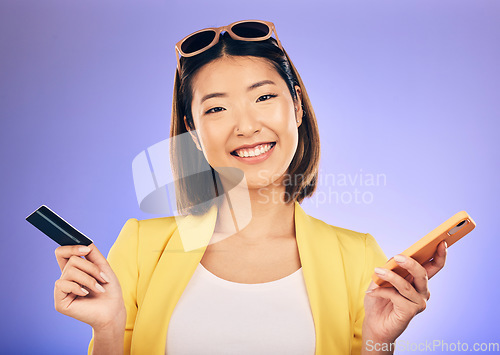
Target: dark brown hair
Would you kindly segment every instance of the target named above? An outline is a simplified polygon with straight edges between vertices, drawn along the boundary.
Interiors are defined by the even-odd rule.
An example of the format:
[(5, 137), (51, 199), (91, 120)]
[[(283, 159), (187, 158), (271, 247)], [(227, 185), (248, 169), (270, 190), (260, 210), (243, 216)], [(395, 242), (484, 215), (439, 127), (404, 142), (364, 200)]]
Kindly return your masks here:
[[(301, 124), (298, 128), (298, 144), (296, 152), (287, 171), (289, 179), (283, 180), (286, 184), (285, 203), (296, 201), (301, 203), (304, 198), (312, 196), (316, 188), (320, 155), (320, 144), (319, 131), (315, 115), (305, 87), (299, 74), (286, 52), (281, 50), (273, 37), (263, 41), (245, 41), (233, 40), (226, 31), (221, 36), (219, 42), (208, 50), (192, 57), (180, 57), (180, 75), (177, 70), (174, 81), (172, 116), (170, 132), (170, 161), (175, 184), (177, 207), (180, 214), (203, 214), (214, 204), (219, 204), (223, 193), (218, 172), (211, 167), (204, 169), (208, 164), (203, 153), (198, 150), (192, 139), (171, 139), (188, 131), (184, 122), (184, 115), (190, 128), (195, 130), (191, 109), (193, 95), (192, 84), (193, 79), (198, 70), (208, 63), (223, 56), (253, 56), (267, 59), (274, 67), (286, 83), (294, 102), (298, 102), (294, 86), (298, 85), (301, 89), (301, 96), (304, 114)], [(193, 171), (202, 172), (192, 175), (188, 173)]]

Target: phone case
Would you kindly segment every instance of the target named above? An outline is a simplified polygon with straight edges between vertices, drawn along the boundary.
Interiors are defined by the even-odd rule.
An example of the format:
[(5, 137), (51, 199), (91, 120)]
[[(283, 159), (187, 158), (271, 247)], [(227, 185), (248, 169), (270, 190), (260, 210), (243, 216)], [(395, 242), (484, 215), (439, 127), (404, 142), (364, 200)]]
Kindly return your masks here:
[[(440, 225), (400, 254), (406, 256), (413, 258), (421, 264), (431, 260), (440, 242), (445, 240), (449, 248), (452, 245), (473, 230), (476, 225), (474, 221), (466, 211), (460, 211)], [(400, 266), (391, 257), (382, 268), (392, 270), (404, 278), (410, 273), (407, 270)], [(382, 279), (381, 279), (375, 272), (372, 276), (373, 281), (378, 285), (382, 287), (392, 287), (392, 284)]]

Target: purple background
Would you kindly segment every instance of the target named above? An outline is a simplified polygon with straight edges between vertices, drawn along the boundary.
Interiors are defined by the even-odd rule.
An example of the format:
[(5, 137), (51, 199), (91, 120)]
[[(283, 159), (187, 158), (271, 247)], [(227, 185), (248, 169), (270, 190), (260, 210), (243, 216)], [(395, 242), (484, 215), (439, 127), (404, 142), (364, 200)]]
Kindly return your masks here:
[(54, 311), (53, 286), (60, 273), (53, 251), (58, 246), (25, 221), (26, 215), (45, 203), (94, 240), (106, 255), (126, 220), (159, 217), (142, 212), (137, 205), (131, 170), (132, 159), (144, 149), (168, 137), (175, 66), (174, 44), (187, 34), (204, 27), (219, 26), (242, 19), (262, 19), (274, 21), (279, 36), (302, 77), (316, 112), (322, 140), (321, 173), (326, 174), (385, 174), (386, 185), (374, 186), (320, 184), (317, 192), (340, 191), (351, 193), (356, 188), (372, 197), (371, 203), (305, 201), (302, 206), (308, 213), (331, 224), (373, 234), (389, 258), (404, 249), (458, 211), (466, 210), (479, 225), (471, 234), (450, 248), (446, 267), (428, 283), (432, 295), (424, 312), (416, 316), (399, 339), (403, 342), (489, 342), (498, 342), (499, 292), (498, 255), (498, 203), (500, 87), (500, 5), (498, 1), (396, 1), (342, 1), (272, 2), (258, 0), (241, 4), (230, 1), (140, 1), (34, 1), (2, 0), (0, 7), (0, 90), (2, 186), (2, 220), (5, 228), (1, 240), (3, 322), (0, 326), (3, 353), (41, 353), (60, 354), (85, 353), (91, 336), (91, 327)]

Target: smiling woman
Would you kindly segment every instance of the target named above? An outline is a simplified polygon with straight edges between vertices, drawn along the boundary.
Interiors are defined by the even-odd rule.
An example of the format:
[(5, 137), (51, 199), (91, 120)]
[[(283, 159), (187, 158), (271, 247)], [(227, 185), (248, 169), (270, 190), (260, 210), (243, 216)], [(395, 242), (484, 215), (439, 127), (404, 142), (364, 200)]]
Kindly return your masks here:
[[(63, 273), (55, 288), (56, 310), (92, 325), (93, 333), (88, 350), (89, 354), (247, 354), (285, 354), (310, 355), (392, 353), (394, 342), (415, 315), (423, 310), (429, 297), (427, 281), (443, 267), (446, 255), (444, 244), (440, 244), (431, 262), (421, 265), (409, 257), (397, 262), (410, 273), (405, 279), (389, 270), (380, 276), (392, 287), (378, 287), (371, 279), (374, 270), (388, 259), (372, 235), (330, 225), (305, 213), (299, 204), (314, 193), (318, 179), (320, 144), (317, 122), (303, 82), (278, 38), (273, 23), (248, 19), (218, 28), (203, 29), (187, 36), (175, 45), (178, 52), (170, 137), (187, 136), (188, 140), (171, 140), (171, 161), (180, 216), (127, 221), (105, 260), (93, 243), (86, 249), (68, 246), (58, 248), (56, 254)], [(210, 178), (197, 173), (207, 162), (211, 167)]]

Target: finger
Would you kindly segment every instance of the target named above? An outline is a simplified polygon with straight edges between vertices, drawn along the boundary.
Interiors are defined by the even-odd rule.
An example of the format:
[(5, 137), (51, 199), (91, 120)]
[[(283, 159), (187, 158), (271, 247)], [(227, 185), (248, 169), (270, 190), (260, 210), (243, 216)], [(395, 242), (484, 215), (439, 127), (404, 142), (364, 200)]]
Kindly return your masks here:
[[(424, 296), (428, 300), (430, 296), (428, 289), (428, 277), (426, 269), (419, 263), (413, 258), (402, 255), (396, 255), (394, 258), (397, 264), (407, 270), (413, 277), (413, 284), (416, 291)], [(404, 279), (410, 284), (412, 283), (406, 278)]]
[(433, 256), (432, 260), (429, 261), (423, 264), (423, 267), (426, 269), (429, 279), (431, 278), (439, 271), (444, 267), (446, 261), (447, 253), (447, 248), (446, 241), (442, 241), (438, 246)]
[(62, 272), (66, 264), (71, 256), (75, 255), (80, 256), (84, 256), (92, 250), (90, 248), (83, 245), (66, 245), (64, 246), (60, 246), (55, 249), (55, 256), (61, 271)]
[(372, 280), (369, 285), (366, 292), (367, 292), (367, 293), (372, 291), (380, 287), (379, 285), (378, 285)]
[(72, 267), (68, 267), (64, 269), (60, 279), (76, 282), (81, 285), (86, 287), (91, 290), (97, 293), (104, 293), (105, 289), (99, 284), (95, 278), (80, 270), (76, 268)]
[(402, 277), (391, 270), (386, 269), (377, 267), (375, 271), (380, 278), (387, 281), (404, 297), (413, 302), (417, 305), (423, 299), (422, 295), (418, 293), (412, 285), (406, 280)]
[(80, 296), (84, 297), (90, 293), (78, 284), (69, 280), (58, 279), (55, 281), (54, 294), (55, 308), (59, 311), (59, 307), (63, 301), (65, 301), (69, 294), (73, 294), (73, 298), (67, 301), (72, 301), (76, 296)]
[(91, 262), (78, 256), (72, 255), (68, 261), (65, 268), (74, 267), (92, 276), (97, 280), (102, 283), (109, 283), (109, 278), (104, 272), (100, 270), (98, 266)]
[(366, 295), (373, 297), (378, 297), (386, 299), (392, 302), (394, 309), (407, 313), (409, 313), (413, 316), (425, 310), (426, 306), (425, 301), (419, 303), (415, 303), (402, 296), (395, 288), (391, 287), (380, 287), (375, 289)]

